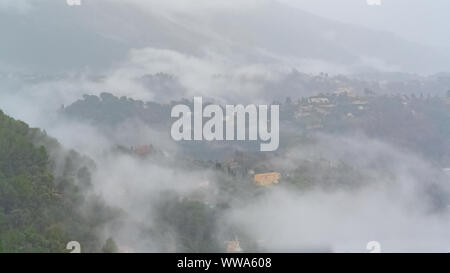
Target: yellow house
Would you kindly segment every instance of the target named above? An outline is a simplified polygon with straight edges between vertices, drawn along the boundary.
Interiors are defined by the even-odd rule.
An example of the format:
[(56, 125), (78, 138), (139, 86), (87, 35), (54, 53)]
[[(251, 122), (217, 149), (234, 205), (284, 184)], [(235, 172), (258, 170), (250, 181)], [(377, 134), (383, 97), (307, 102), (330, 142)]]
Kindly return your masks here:
[(227, 253), (235, 253), (242, 252), (242, 250), (240, 246), (240, 242), (236, 239), (234, 240), (225, 242), (227, 243)]
[(264, 186), (269, 186), (274, 184), (278, 184), (279, 182), (280, 177), (280, 173), (274, 172), (270, 172), (272, 173), (267, 173), (255, 174), (254, 176), (254, 180), (257, 185)]

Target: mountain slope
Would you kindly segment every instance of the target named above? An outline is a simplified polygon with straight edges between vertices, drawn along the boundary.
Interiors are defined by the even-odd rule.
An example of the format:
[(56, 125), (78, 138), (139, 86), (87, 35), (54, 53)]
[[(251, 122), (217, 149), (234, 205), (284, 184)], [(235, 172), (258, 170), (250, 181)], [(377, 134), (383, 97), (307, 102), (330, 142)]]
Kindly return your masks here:
[(94, 1), (85, 0), (81, 7), (70, 7), (61, 2), (39, 0), (28, 13), (16, 13), (6, 10), (0, 10), (0, 29), (5, 39), (0, 45), (0, 58), (6, 68), (25, 69), (44, 71), (74, 70), (88, 67), (92, 69), (104, 69), (123, 60), (130, 49), (148, 47), (169, 49), (192, 55), (200, 55), (213, 51), (231, 59), (248, 62), (280, 61), (292, 65), (303, 65), (305, 69), (317, 62), (322, 63), (324, 67), (336, 66), (352, 70), (394, 70), (406, 72), (435, 72), (449, 69), (449, 57), (447, 53), (424, 47), (404, 40), (391, 33), (381, 32), (333, 21), (301, 11), (273, 1), (263, 1), (255, 8), (216, 10), (204, 13), (177, 12), (171, 13), (163, 13), (151, 5), (137, 6), (133, 4), (106, 0)]
[[(30, 128), (24, 123), (5, 116), (0, 110), (0, 252), (64, 252), (69, 241), (80, 241), (83, 251), (100, 251), (101, 245), (101, 239), (98, 235), (97, 230), (112, 213), (108, 208), (101, 204), (101, 201), (92, 199), (86, 194), (90, 181), (89, 161), (81, 157), (75, 152), (65, 153), (56, 141), (48, 137), (39, 130)], [(53, 150), (54, 155), (59, 154), (59, 162), (48, 153), (47, 149)], [(60, 174), (55, 170), (58, 163), (63, 163)], [(40, 142), (48, 147), (38, 146), (32, 142)], [(95, 214), (89, 211), (91, 206), (96, 208)]]

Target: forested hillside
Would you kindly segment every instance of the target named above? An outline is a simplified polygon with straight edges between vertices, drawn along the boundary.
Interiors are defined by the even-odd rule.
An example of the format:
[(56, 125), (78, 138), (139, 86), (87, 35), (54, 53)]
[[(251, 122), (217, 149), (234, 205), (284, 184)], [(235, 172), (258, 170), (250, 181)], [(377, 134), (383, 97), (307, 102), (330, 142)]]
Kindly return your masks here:
[[(443, 167), (448, 167), (450, 160), (449, 148), (450, 144), (450, 128), (448, 120), (450, 116), (450, 91), (444, 96), (426, 96), (419, 94), (375, 95), (369, 88), (364, 95), (357, 95), (347, 92), (322, 93), (315, 96), (296, 98), (287, 97), (283, 102), (274, 102), (280, 105), (281, 137), (281, 149), (289, 150), (292, 145), (297, 145), (297, 135), (304, 134), (323, 133), (341, 135), (356, 133), (363, 133), (372, 137), (403, 148), (420, 155)], [(99, 128), (114, 127), (132, 120), (139, 120), (156, 130), (167, 131), (171, 124), (170, 109), (177, 104), (191, 105), (192, 101), (185, 99), (166, 104), (150, 101), (146, 102), (126, 97), (117, 97), (110, 93), (101, 93), (100, 96), (86, 95), (72, 104), (60, 109), (61, 116), (91, 124)], [(188, 154), (193, 155), (198, 154), (200, 145), (196, 144), (195, 151)], [(202, 156), (214, 153), (210, 146)], [(252, 146), (242, 143), (241, 148), (246, 145), (249, 150), (258, 146)], [(189, 152), (185, 145), (185, 152)], [(224, 150), (229, 150), (227, 146)]]
[[(66, 244), (70, 241), (79, 241), (83, 247), (82, 251), (99, 251), (106, 240), (100, 238), (97, 234), (103, 223), (114, 215), (111, 210), (102, 205), (100, 201), (89, 194), (90, 180), (90, 168), (94, 167), (93, 162), (72, 151), (68, 152), (63, 149), (56, 140), (50, 138), (38, 129), (29, 128), (27, 124), (10, 118), (0, 111), (0, 252), (66, 252)], [(59, 157), (58, 163), (55, 158)]]

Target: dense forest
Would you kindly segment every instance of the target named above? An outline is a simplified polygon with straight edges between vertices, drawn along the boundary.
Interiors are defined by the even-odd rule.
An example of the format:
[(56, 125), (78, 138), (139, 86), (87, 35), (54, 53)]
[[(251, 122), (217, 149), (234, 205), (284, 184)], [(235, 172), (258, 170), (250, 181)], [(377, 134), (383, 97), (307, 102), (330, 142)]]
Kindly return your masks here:
[[(104, 205), (101, 200), (89, 195), (90, 179), (90, 173), (93, 162), (73, 151), (64, 151), (57, 141), (47, 136), (45, 132), (35, 129), (29, 128), (27, 124), (10, 118), (0, 111), (0, 252), (66, 252), (66, 244), (71, 241), (79, 241), (83, 247), (83, 251), (100, 251), (106, 242), (96, 234), (103, 224), (117, 213)], [(95, 210), (86, 209), (95, 206)], [(93, 210), (96, 213), (85, 213)], [(111, 239), (108, 245), (111, 249)]]

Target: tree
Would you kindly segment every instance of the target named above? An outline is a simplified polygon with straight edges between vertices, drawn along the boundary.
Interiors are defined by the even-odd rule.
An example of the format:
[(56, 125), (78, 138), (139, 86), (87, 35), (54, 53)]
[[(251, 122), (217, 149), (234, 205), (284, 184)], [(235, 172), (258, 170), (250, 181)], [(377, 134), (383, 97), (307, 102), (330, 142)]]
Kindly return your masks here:
[[(97, 252), (101, 250), (101, 243), (94, 231), (96, 226), (101, 225), (109, 215), (109, 210), (97, 200), (87, 200), (82, 191), (89, 189), (91, 177), (89, 167), (91, 162), (74, 151), (65, 151), (56, 140), (52, 139), (40, 130), (29, 128), (27, 124), (13, 119), (5, 115), (0, 110), (0, 252), (64, 252), (66, 243), (78, 237), (80, 242), (88, 252)], [(91, 219), (79, 210), (82, 203), (95, 208), (96, 214), (95, 220)], [(66, 163), (63, 172), (57, 171), (55, 165), (56, 159)], [(109, 243), (109, 249), (113, 249), (114, 244)]]
[(115, 253), (119, 252), (119, 250), (114, 240), (111, 237), (107, 239), (103, 247), (102, 248), (102, 252), (105, 253)]

